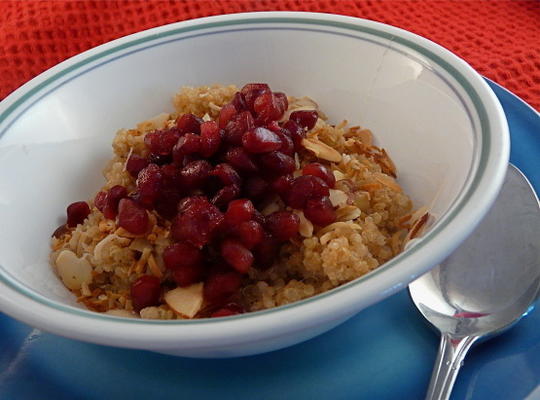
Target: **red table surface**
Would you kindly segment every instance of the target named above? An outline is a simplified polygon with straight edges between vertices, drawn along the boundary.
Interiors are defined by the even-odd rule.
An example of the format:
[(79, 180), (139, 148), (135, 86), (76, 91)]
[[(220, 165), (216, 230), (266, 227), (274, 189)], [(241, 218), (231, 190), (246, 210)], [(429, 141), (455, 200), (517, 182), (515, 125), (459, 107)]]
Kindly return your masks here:
[(253, 11), (308, 11), (340, 14), (364, 18), (396, 26), (426, 37), (447, 48), (466, 60), (480, 73), (511, 90), (540, 111), (540, 0), (520, 1), (464, 1), (328, 0), (324, 1), (302, 0), (189, 0), (165, 1), (158, 0), (100, 1), (22, 1), (0, 0), (0, 100), (36, 75), (71, 56), (108, 41), (142, 30), (173, 22), (213, 15)]

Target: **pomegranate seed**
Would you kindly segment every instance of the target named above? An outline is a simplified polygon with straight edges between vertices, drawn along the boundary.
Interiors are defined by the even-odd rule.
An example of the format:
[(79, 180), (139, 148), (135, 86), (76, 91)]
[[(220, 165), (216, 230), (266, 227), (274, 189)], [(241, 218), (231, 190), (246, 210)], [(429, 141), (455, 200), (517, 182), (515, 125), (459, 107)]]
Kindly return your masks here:
[(260, 243), (264, 240), (264, 230), (262, 226), (257, 222), (252, 220), (250, 221), (245, 221), (239, 224), (235, 231), (236, 235), (240, 241), (246, 248), (250, 249)]
[(62, 237), (62, 236), (70, 231), (67, 225), (68, 224), (64, 224), (62, 225), (61, 225), (53, 232), (52, 237), (58, 238), (58, 239)]
[(166, 155), (162, 155), (154, 153), (150, 153), (148, 157), (148, 162), (152, 164), (155, 164), (159, 166), (169, 163), (173, 160), (171, 154)]
[(181, 194), (175, 191), (163, 190), (160, 195), (156, 201), (154, 207), (155, 211), (164, 219), (170, 220), (176, 216), (177, 212), (177, 205), (182, 196)]
[(336, 214), (334, 208), (331, 203), (328, 197), (324, 197), (316, 199), (309, 199), (306, 204), (304, 209), (304, 213), (305, 217), (315, 224), (321, 226), (325, 226), (332, 223), (336, 221)]
[(253, 109), (257, 114), (257, 122), (260, 124), (265, 124), (271, 121), (277, 120), (281, 118), (285, 110), (283, 111), (281, 101), (278, 105), (278, 101), (276, 97), (272, 92), (268, 91), (268, 92), (263, 93), (256, 98), (253, 104)]
[(278, 108), (280, 112), (280, 117), (276, 119), (281, 118), (288, 108), (288, 100), (286, 94), (281, 92), (274, 92), (274, 95), (276, 99), (276, 103)]
[(199, 265), (191, 265), (182, 267), (173, 270), (171, 274), (173, 279), (179, 286), (184, 287), (189, 286), (193, 284), (202, 280), (203, 274), (203, 268)]
[(257, 97), (266, 92), (270, 92), (270, 88), (267, 84), (259, 83), (249, 83), (242, 88), (240, 92), (244, 96), (246, 104), (249, 110), (254, 110), (254, 103)]
[(266, 128), (277, 134), (277, 132), (278, 132), (282, 129), (277, 121), (270, 121), (267, 125), (266, 123)]
[(244, 132), (254, 128), (255, 124), (253, 117), (249, 111), (243, 111), (238, 114), (234, 115), (227, 124), (224, 130), (224, 138), (228, 143), (236, 145), (241, 145)]
[(286, 241), (297, 235), (300, 221), (297, 215), (287, 211), (279, 211), (271, 214), (266, 217), (267, 221), (266, 226), (270, 233), (277, 239), (281, 241)]
[(312, 175), (304, 175), (296, 178), (294, 180), (287, 196), (286, 201), (290, 207), (300, 209), (304, 207), (308, 199), (313, 198), (318, 198), (329, 195), (329, 189), (325, 182), (321, 179)]
[(247, 106), (244, 95), (240, 92), (237, 92), (234, 96), (232, 101), (231, 102), (234, 106), (235, 108), (238, 112), (247, 110)]
[(283, 126), (286, 131), (288, 131), (291, 138), (294, 144), (295, 150), (298, 151), (303, 147), (301, 143), (306, 134), (303, 128), (295, 122), (291, 120), (286, 121)]
[(181, 134), (187, 133), (191, 133), (200, 134), (200, 126), (203, 121), (202, 119), (198, 117), (193, 114), (184, 114), (177, 119), (176, 124), (178, 129)]
[(266, 224), (266, 220), (265, 216), (256, 209), (255, 210), (255, 214), (254, 212), (253, 220), (257, 222), (262, 226), (263, 226)]
[(241, 147), (234, 147), (225, 152), (225, 160), (233, 167), (240, 170), (247, 172), (256, 172), (259, 170), (248, 153)]
[(173, 160), (176, 164), (181, 165), (185, 156), (191, 154), (198, 153), (201, 148), (201, 138), (199, 135), (192, 133), (188, 133), (179, 138), (176, 144), (173, 148), (172, 152)]
[(292, 157), (294, 154), (295, 150), (294, 143), (290, 137), (288, 135), (288, 131), (284, 129), (281, 129), (276, 132), (276, 134), (280, 139), (281, 143), (281, 147), (278, 150), (283, 153), (287, 155)]
[(149, 164), (147, 167), (140, 171), (136, 183), (138, 189), (139, 195), (139, 199), (140, 203), (146, 206), (152, 206), (154, 202), (159, 194), (162, 177), (159, 165), (153, 164)]
[(144, 233), (148, 230), (149, 220), (148, 215), (145, 209), (130, 198), (125, 198), (120, 200), (118, 207), (118, 225), (133, 234), (139, 235)]
[(186, 241), (197, 247), (201, 247), (206, 244), (211, 240), (214, 233), (221, 225), (224, 218), (222, 213), (214, 205), (210, 203), (204, 198), (197, 198), (189, 201), (183, 200), (179, 206), (184, 210), (173, 219), (171, 227), (171, 235), (174, 240), (179, 241)]
[(148, 275), (143, 275), (136, 280), (131, 286), (131, 294), (133, 306), (137, 312), (144, 308), (151, 306), (158, 305), (161, 292), (160, 281), (157, 277)]
[(202, 123), (200, 128), (201, 130), (200, 153), (203, 157), (208, 158), (214, 155), (219, 149), (221, 142), (221, 134), (217, 125), (216, 121), (208, 121)]
[(334, 174), (329, 170), (321, 163), (312, 163), (305, 166), (304, 165), (303, 172), (304, 175), (312, 175), (318, 177), (324, 181), (330, 188), (334, 187), (336, 182)]
[(273, 263), (279, 252), (279, 241), (275, 238), (269, 233), (265, 231), (265, 236), (262, 242), (255, 246), (253, 250), (253, 253), (255, 257), (255, 263), (256, 267), (260, 269), (264, 269), (270, 267)]
[(135, 179), (138, 175), (138, 173), (148, 165), (148, 161), (147, 159), (142, 157), (135, 154), (132, 154), (128, 159), (126, 163), (126, 169)]
[(223, 307), (213, 312), (210, 317), (213, 318), (223, 317), (241, 314), (241, 313), (245, 313), (243, 307), (235, 303), (230, 303), (228, 304), (227, 304)]
[(173, 190), (180, 191), (179, 186), (182, 183), (181, 178), (180, 169), (176, 165), (172, 164), (168, 164), (161, 166), (160, 170), (162, 177), (161, 184), (162, 188), (167, 189)]
[(106, 203), (107, 193), (103, 191), (101, 191), (97, 193), (94, 199), (94, 204), (97, 209), (103, 212), (103, 208), (104, 208)]
[(225, 222), (230, 226), (234, 226), (242, 222), (251, 220), (255, 212), (255, 208), (250, 200), (246, 199), (237, 199), (229, 203), (227, 210), (225, 214)]
[(202, 158), (195, 154), (191, 154), (189, 155), (185, 155), (181, 164), (180, 167), (184, 167), (191, 163), (195, 161), (202, 160), (200, 159)]
[(237, 109), (234, 104), (227, 104), (221, 108), (218, 120), (219, 120), (219, 128), (223, 129), (225, 128), (227, 124), (236, 113), (237, 115)]
[(190, 163), (185, 166), (180, 172), (182, 178), (182, 184), (185, 188), (192, 189), (196, 189), (200, 188), (205, 184), (209, 177), (212, 170), (212, 166), (208, 161), (204, 160), (198, 160)]
[(83, 223), (83, 221), (87, 218), (90, 213), (90, 208), (88, 204), (83, 201), (78, 201), (80, 202), (75, 202), (71, 204), (67, 207), (67, 225), (70, 227), (74, 227), (78, 225)]
[(218, 303), (224, 301), (236, 292), (241, 287), (242, 275), (235, 271), (223, 272), (213, 273), (208, 276), (204, 285), (204, 298), (210, 303)]
[(253, 262), (253, 254), (245, 247), (239, 242), (235, 240), (230, 239), (226, 239), (221, 246), (221, 254), (225, 261), (240, 273), (247, 273)]
[(233, 185), (241, 186), (242, 180), (240, 176), (228, 163), (222, 163), (215, 166), (211, 173), (212, 176), (217, 176), (223, 185), (230, 185), (235, 184)]
[(255, 176), (248, 179), (247, 180), (243, 188), (243, 191), (246, 197), (256, 200), (264, 196), (268, 192), (269, 184), (265, 180), (259, 177)]
[(294, 121), (305, 129), (310, 130), (314, 127), (318, 119), (318, 115), (317, 111), (311, 110), (312, 111), (302, 110), (300, 111), (296, 111), (292, 112), (290, 116), (290, 120)]
[(221, 208), (225, 206), (231, 201), (236, 198), (240, 195), (240, 189), (238, 185), (228, 185), (220, 189), (212, 198), (211, 203)]
[(178, 212), (181, 213), (189, 210), (190, 208), (195, 207), (205, 207), (208, 201), (206, 197), (202, 196), (189, 196), (181, 200), (178, 204)]
[(149, 149), (151, 153), (158, 155), (170, 155), (174, 146), (177, 142), (181, 135), (177, 128), (172, 128), (170, 129), (162, 130), (158, 130), (151, 132), (147, 133), (144, 138), (144, 142)]
[(242, 138), (242, 145), (248, 152), (253, 153), (267, 153), (279, 149), (282, 145), (281, 141), (278, 135), (267, 129), (262, 127), (258, 127), (249, 131), (245, 132)]
[(273, 151), (273, 152), (261, 155), (259, 159), (261, 164), (271, 173), (275, 175), (283, 175), (291, 173), (295, 170), (295, 162), (293, 158), (289, 156), (278, 151)]
[(126, 188), (120, 185), (116, 185), (109, 189), (105, 198), (105, 203), (102, 211), (106, 219), (114, 219), (118, 212), (118, 207), (119, 201), (123, 198), (127, 197), (127, 192)]
[(173, 270), (187, 266), (198, 265), (202, 264), (202, 254), (199, 249), (186, 242), (178, 242), (167, 246), (163, 252), (163, 259), (165, 266), (169, 269)]
[(273, 181), (272, 185), (272, 189), (283, 199), (286, 199), (291, 188), (294, 180), (293, 176), (290, 174), (286, 174), (288, 175), (283, 175)]

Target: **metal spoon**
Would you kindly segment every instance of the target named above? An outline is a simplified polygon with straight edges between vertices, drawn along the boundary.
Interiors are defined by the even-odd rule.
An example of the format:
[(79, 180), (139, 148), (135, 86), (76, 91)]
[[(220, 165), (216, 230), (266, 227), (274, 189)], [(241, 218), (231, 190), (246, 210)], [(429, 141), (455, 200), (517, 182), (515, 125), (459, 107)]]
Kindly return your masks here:
[(414, 303), (423, 316), (441, 333), (441, 340), (426, 399), (448, 399), (461, 365), (468, 350), (477, 340), (490, 338), (509, 328), (526, 314), (537, 297), (540, 286), (540, 216), (538, 199), (531, 185), (517, 168), (510, 164), (501, 192), (493, 207), (471, 236), (448, 258), (441, 264), (409, 285), (409, 293)]

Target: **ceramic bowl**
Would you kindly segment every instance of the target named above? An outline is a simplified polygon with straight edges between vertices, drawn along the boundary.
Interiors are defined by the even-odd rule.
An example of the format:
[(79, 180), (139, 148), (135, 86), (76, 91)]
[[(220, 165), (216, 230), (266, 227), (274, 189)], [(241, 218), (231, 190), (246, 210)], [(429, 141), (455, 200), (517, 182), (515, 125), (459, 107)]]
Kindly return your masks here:
[[(194, 357), (228, 357), (260, 353), (288, 346), (310, 338), (336, 326), (364, 308), (392, 294), (444, 259), (471, 231), (493, 202), (504, 178), (509, 153), (509, 137), (504, 113), (493, 92), (468, 64), (440, 46), (412, 33), (371, 21), (326, 14), (298, 13), (250, 13), (214, 17), (177, 23), (130, 35), (77, 55), (34, 78), (0, 103), (0, 310), (28, 324), (59, 335), (100, 344), (140, 349)], [(265, 81), (274, 89), (315, 98), (332, 122), (344, 119), (371, 129), (398, 166), (399, 181), (418, 206), (428, 205), (436, 221), (425, 235), (400, 255), (364, 277), (313, 298), (270, 310), (213, 320), (161, 321), (127, 319), (91, 312), (81, 307), (55, 276), (48, 262), (50, 234), (63, 220), (66, 203), (91, 197), (102, 183), (101, 169), (110, 157), (112, 137), (118, 128), (130, 127), (163, 111), (172, 111), (171, 97), (181, 86), (220, 83), (243, 83)]]

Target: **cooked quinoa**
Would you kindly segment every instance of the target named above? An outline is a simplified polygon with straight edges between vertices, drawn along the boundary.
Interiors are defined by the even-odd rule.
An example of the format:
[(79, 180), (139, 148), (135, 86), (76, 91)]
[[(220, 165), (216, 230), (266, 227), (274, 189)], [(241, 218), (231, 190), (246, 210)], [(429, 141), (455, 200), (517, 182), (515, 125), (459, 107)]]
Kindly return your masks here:
[[(316, 227), (298, 210), (293, 210), (300, 218), (300, 235), (281, 246), (278, 262), (266, 270), (250, 268), (236, 301), (249, 312), (288, 304), (323, 292), (365, 275), (398, 254), (402, 249), (412, 224), (418, 219), (418, 213), (413, 214), (411, 201), (396, 181), (396, 169), (386, 152), (373, 144), (374, 138), (369, 130), (347, 124), (347, 120), (333, 126), (310, 98), (289, 98), (289, 113), (296, 109), (318, 109), (319, 118), (314, 128), (308, 132), (303, 149), (297, 158), (295, 176), (299, 175), (303, 166), (315, 161), (323, 164), (332, 171), (337, 181), (334, 189), (330, 189), (330, 200), (336, 208), (337, 221), (325, 227)], [(118, 226), (114, 220), (106, 219), (90, 199), (90, 213), (83, 223), (71, 229), (64, 229), (52, 239), (51, 263), (70, 290), (77, 296), (77, 300), (91, 310), (119, 315), (155, 319), (179, 319), (187, 317), (173, 311), (164, 301), (162, 305), (143, 308), (139, 313), (135, 312), (130, 296), (130, 285), (143, 275), (152, 275), (164, 280), (167, 273), (162, 257), (164, 249), (171, 244), (170, 222), (162, 218), (154, 211), (149, 211), (151, 228), (146, 235), (135, 235)], [(214, 85), (197, 87), (183, 87), (173, 100), (175, 111), (170, 114), (163, 114), (139, 124), (136, 128), (119, 130), (113, 141), (113, 157), (103, 171), (105, 182), (101, 190), (106, 190), (116, 185), (126, 186), (128, 192), (135, 189), (135, 180), (126, 170), (126, 162), (131, 153), (146, 157), (148, 152), (143, 139), (148, 132), (172, 126), (181, 114), (192, 113), (206, 120), (217, 117), (222, 106), (228, 103), (238, 90), (235, 86)], [(72, 252), (92, 276), (88, 279), (69, 278), (59, 265), (58, 256), (66, 250)], [(261, 213), (266, 214), (287, 208), (278, 198), (270, 198)]]

